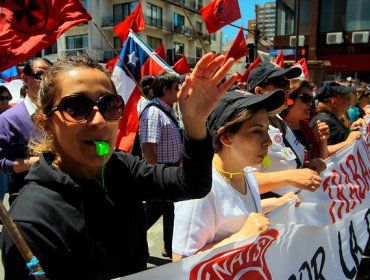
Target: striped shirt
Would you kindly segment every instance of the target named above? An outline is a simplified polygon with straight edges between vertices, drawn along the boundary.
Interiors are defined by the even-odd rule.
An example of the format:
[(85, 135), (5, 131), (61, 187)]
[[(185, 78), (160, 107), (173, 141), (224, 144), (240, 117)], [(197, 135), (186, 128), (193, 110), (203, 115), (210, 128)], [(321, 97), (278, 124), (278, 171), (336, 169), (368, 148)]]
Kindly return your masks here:
[[(140, 143), (155, 143), (155, 152), (157, 163), (174, 163), (179, 161), (181, 155), (182, 143), (181, 134), (180, 136), (179, 130), (175, 123), (160, 109), (154, 106), (151, 106), (144, 111), (141, 116), (139, 125), (140, 135)], [(160, 98), (155, 98), (149, 102), (151, 103), (155, 103), (160, 105), (173, 115), (176, 120), (174, 109), (166, 103)]]

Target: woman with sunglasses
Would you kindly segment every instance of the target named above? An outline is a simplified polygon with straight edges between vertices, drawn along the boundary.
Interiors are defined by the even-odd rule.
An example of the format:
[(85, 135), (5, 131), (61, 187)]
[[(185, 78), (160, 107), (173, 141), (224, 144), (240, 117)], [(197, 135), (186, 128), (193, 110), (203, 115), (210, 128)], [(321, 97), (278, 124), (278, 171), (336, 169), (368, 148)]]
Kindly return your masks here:
[(7, 87), (0, 85), (0, 114), (1, 114), (8, 109), (12, 107), (11, 106), (9, 103), (12, 98), (12, 96)]
[(305, 80), (297, 79), (291, 79), (291, 89), (289, 92), (289, 98), (294, 101), (294, 104), (289, 106), (279, 114), (293, 132), (304, 148), (304, 157), (307, 162), (312, 159), (317, 158), (326, 159), (328, 156), (327, 140), (329, 136), (329, 127), (325, 122), (317, 121), (317, 137), (311, 128), (308, 122), (311, 116), (311, 110), (313, 103), (313, 96), (309, 82)]
[[(145, 216), (142, 201), (152, 200), (165, 201), (176, 201), (203, 197), (210, 191), (212, 178), (211, 167), (213, 152), (211, 138), (206, 129), (206, 120), (220, 97), (235, 80), (235, 75), (220, 85), (222, 79), (233, 64), (233, 59), (225, 60), (225, 56), (220, 56), (211, 62), (212, 54), (205, 55), (197, 64), (193, 72), (186, 80), (178, 94), (178, 99), (182, 112), (186, 132), (182, 157), (182, 167), (168, 167), (164, 165), (150, 165), (127, 153), (114, 150), (119, 121), (124, 109), (123, 99), (117, 93), (113, 83), (100, 65), (84, 54), (59, 59), (43, 78), (40, 91), (40, 105), (35, 115), (37, 126), (42, 128), (45, 133), (38, 143), (30, 143), (32, 150), (40, 154), (39, 162), (32, 167), (26, 179), (26, 184), (9, 211), (26, 241), (39, 261), (49, 279), (110, 279), (134, 273), (146, 269), (147, 251)], [(6, 279), (29, 279), (29, 274), (21, 257), (6, 231), (0, 237)]]

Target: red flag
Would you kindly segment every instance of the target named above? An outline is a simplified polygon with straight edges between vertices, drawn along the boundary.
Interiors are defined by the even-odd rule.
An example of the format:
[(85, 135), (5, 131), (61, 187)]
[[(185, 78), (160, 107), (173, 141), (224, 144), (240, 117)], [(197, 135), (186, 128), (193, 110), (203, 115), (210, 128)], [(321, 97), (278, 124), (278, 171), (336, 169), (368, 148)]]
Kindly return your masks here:
[(191, 73), (191, 70), (187, 61), (185, 57), (186, 56), (182, 56), (172, 67), (174, 71), (181, 75), (189, 73)]
[(247, 47), (245, 39), (244, 32), (242, 27), (240, 27), (240, 29), (230, 49), (227, 54), (226, 59), (233, 58), (235, 59), (235, 61), (247, 55), (248, 53)]
[(145, 28), (145, 23), (144, 16), (142, 10), (142, 6), (140, 2), (140, 0), (137, 6), (133, 12), (123, 21), (117, 25), (112, 28), (124, 43), (127, 38), (130, 30), (131, 29), (138, 34), (141, 31)]
[(258, 56), (256, 60), (251, 64), (250, 65), (246, 71), (241, 79), (241, 82), (246, 82), (251, 71), (253, 69), (261, 62), (262, 62), (261, 58)]
[(282, 68), (284, 68), (284, 57), (283, 50), (280, 50), (280, 51), (276, 57), (274, 62)]
[(165, 52), (164, 45), (162, 44), (157, 48), (156, 47), (155, 51), (164, 61), (168, 61), (167, 60)]
[(241, 83), (242, 81), (243, 75), (241, 73), (237, 72), (236, 72), (238, 76), (236, 80), (237, 83)]
[(212, 2), (205, 6), (200, 10), (200, 13), (205, 22), (208, 33), (213, 33), (220, 29), (226, 25), (231, 23), (241, 18), (241, 15), (238, 3), (238, 0), (213, 0)]
[(300, 59), (302, 60), (296, 61), (298, 62), (291, 67), (300, 67), (302, 71), (302, 74), (301, 74), (300, 78), (307, 80), (309, 80), (309, 73), (307, 63), (306, 64), (306, 59), (304, 58)]
[(0, 9), (0, 71), (7, 69), (26, 59), (52, 44), (67, 30), (77, 24), (84, 23), (92, 19), (87, 12), (79, 0), (71, 0), (45, 1), (41, 0), (27, 1), (17, 1), (3, 0)]
[(119, 58), (117, 55), (116, 57), (106, 63), (105, 68), (108, 73), (112, 73), (119, 59)]

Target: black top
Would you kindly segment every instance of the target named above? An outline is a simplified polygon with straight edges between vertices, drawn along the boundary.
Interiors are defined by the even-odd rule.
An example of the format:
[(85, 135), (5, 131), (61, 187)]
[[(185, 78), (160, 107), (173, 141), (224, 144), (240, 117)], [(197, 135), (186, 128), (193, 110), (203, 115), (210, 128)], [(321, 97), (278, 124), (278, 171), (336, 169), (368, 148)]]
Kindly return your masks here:
[(330, 145), (336, 144), (344, 141), (347, 139), (349, 132), (348, 130), (338, 118), (333, 114), (329, 112), (325, 111), (320, 111), (312, 118), (310, 122), (310, 126), (315, 130), (317, 125), (316, 123), (318, 119), (319, 120), (326, 123), (329, 127), (330, 131), (330, 135), (328, 139), (327, 144)]
[[(105, 171), (105, 191), (93, 180), (76, 180), (52, 165), (53, 155), (42, 155), (37, 163), (33, 165), (26, 179), (27, 183), (10, 209), (10, 213), (32, 251), (39, 261), (49, 279), (110, 279), (138, 272), (146, 269), (146, 259), (148, 252), (144, 211), (142, 201), (159, 200), (177, 201), (203, 197), (210, 191), (212, 182), (212, 163), (213, 151), (210, 135), (203, 141), (192, 141), (185, 138), (183, 150), (181, 167), (167, 167), (163, 165), (150, 165), (125, 152), (115, 152), (107, 163)], [(25, 262), (7, 233), (4, 229), (0, 240), (6, 279), (33, 279), (26, 268)]]

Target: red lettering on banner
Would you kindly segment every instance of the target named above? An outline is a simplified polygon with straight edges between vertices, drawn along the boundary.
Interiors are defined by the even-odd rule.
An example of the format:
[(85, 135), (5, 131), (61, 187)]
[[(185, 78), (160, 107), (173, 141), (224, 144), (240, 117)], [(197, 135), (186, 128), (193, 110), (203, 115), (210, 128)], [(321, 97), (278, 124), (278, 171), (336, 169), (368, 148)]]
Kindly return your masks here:
[(329, 212), (333, 223), (335, 223), (337, 219), (341, 220), (345, 213), (348, 213), (358, 205), (361, 205), (366, 197), (366, 193), (370, 190), (370, 167), (364, 162), (369, 161), (367, 157), (364, 158), (359, 149), (357, 148), (354, 154), (349, 154), (346, 159), (337, 164), (341, 172), (339, 172), (335, 169), (332, 170), (332, 174), (326, 177), (322, 183), (324, 192), (328, 192), (327, 193), (332, 202), (329, 208)]
[(277, 238), (279, 233), (276, 229), (271, 229), (266, 232), (258, 236), (254, 242), (250, 244), (218, 254), (209, 259), (199, 263), (191, 269), (189, 280), (218, 279), (230, 280), (233, 279), (244, 280), (248, 279), (263, 280), (272, 279), (265, 260), (265, 254), (268, 248)]

